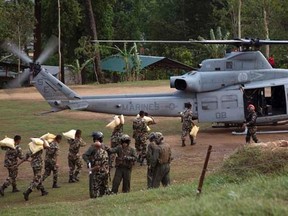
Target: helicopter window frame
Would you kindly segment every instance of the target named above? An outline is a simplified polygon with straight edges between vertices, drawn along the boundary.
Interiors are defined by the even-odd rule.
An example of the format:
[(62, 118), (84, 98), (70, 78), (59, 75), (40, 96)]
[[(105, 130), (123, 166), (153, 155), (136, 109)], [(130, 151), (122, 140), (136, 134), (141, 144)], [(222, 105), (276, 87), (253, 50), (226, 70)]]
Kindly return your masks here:
[(234, 109), (238, 108), (238, 99), (237, 95), (223, 95), (221, 98), (221, 108), (224, 109)]
[(202, 99), (201, 102), (201, 106), (202, 110), (208, 111), (211, 110), (217, 110), (218, 108), (218, 99), (215, 95), (215, 97), (210, 96), (212, 97), (207, 97)]
[(231, 61), (227, 61), (226, 64), (226, 69), (231, 69), (232, 71), (233, 67), (233, 62)]

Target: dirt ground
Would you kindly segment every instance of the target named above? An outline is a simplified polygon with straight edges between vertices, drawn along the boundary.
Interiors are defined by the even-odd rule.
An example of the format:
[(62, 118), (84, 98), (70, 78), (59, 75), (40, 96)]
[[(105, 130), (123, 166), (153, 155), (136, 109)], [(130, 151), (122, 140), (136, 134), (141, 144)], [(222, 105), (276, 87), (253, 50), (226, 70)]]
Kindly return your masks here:
[[(212, 152), (208, 167), (210, 171), (218, 167), (224, 159), (236, 149), (244, 144), (245, 139), (244, 135), (233, 135), (230, 133), (236, 129), (233, 128), (217, 129), (207, 126), (207, 128), (200, 128), (200, 130), (197, 139), (197, 144), (193, 146), (188, 145), (185, 147), (181, 147), (180, 142), (180, 136), (165, 136), (165, 140), (172, 146), (174, 159), (173, 164), (179, 166), (182, 164), (185, 166), (191, 166), (192, 178), (198, 177), (205, 158), (208, 146), (212, 144)], [(72, 86), (71, 88), (81, 95), (110, 94), (126, 94), (131, 92), (136, 93), (143, 93), (144, 87), (132, 87), (126, 88), (116, 87), (108, 87), (102, 88), (98, 86)], [(44, 100), (40, 94), (36, 91), (34, 87), (27, 88), (8, 90), (0, 90), (0, 103), (7, 99), (14, 100)], [(258, 137), (261, 141), (270, 141), (282, 139), (286, 139), (287, 134), (283, 133), (279, 133), (277, 134), (259, 134)], [(88, 112), (76, 112), (72, 114), (75, 115), (80, 119), (88, 119), (100, 117), (101, 118), (105, 118), (105, 114), (92, 113)], [(167, 87), (159, 86), (161, 87), (153, 87), (145, 88), (145, 93), (173, 92), (174, 90)], [(271, 126), (269, 127), (263, 127), (259, 128), (259, 131), (272, 130), (286, 130), (287, 126)], [(4, 179), (1, 173), (6, 173), (2, 165), (1, 165), (0, 170), (0, 179)], [(197, 171), (193, 175), (193, 169), (194, 165), (198, 167)], [(69, 115), (69, 112), (64, 112), (60, 115)], [(107, 115), (107, 119), (111, 117), (111, 115)], [(2, 159), (0, 162), (2, 164)]]

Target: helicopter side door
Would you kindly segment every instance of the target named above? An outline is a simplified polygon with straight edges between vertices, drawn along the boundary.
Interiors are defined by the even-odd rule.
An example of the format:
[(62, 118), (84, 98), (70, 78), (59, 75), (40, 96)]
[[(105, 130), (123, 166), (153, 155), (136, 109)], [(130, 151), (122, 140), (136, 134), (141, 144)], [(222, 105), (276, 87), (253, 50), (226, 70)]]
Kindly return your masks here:
[(197, 96), (198, 112), (198, 116), (199, 122), (243, 122), (244, 118), (243, 99), (243, 93), (239, 90), (230, 90), (228, 91), (220, 91), (212, 92), (198, 93)]

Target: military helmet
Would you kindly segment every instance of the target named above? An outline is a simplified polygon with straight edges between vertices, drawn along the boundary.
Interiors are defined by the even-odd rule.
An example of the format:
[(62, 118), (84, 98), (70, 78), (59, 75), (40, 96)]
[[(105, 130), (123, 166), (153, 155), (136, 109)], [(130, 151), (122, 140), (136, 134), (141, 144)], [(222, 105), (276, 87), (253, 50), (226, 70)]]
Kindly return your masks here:
[(160, 132), (155, 132), (155, 142), (158, 144), (162, 143), (161, 142), (164, 138), (163, 134)]
[(155, 132), (151, 132), (148, 136), (147, 139), (151, 142), (153, 142), (155, 139)]
[(123, 134), (120, 139), (122, 144), (125, 143), (130, 144), (131, 140), (130, 136), (126, 134)]
[(94, 131), (93, 133), (92, 131), (92, 136), (94, 141), (98, 140), (98, 141), (102, 142), (103, 140), (103, 136), (104, 136), (102, 132), (98, 131)]

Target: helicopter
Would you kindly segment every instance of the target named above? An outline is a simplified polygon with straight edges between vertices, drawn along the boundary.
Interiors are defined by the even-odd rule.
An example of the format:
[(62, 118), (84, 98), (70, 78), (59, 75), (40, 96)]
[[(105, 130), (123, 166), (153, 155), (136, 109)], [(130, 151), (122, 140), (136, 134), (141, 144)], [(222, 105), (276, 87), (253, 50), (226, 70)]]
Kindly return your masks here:
[[(48, 51), (43, 52), (35, 64), (29, 57), (13, 48), (4, 44), (2, 47), (12, 52), (26, 62), (30, 64), (29, 75), (31, 82), (41, 94), (51, 107), (51, 112), (56, 112), (67, 109), (74, 110), (78, 110), (102, 113), (117, 114), (132, 116), (137, 115), (141, 109), (153, 116), (178, 117), (184, 109), (186, 103), (192, 103), (193, 118), (201, 122), (209, 122), (219, 124), (224, 124), (225, 127), (230, 126), (239, 126), (244, 122), (246, 113), (246, 107), (250, 104), (255, 105), (258, 116), (256, 124), (277, 124), (288, 120), (287, 100), (288, 94), (288, 70), (272, 68), (265, 56), (259, 50), (259, 46), (266, 45), (288, 44), (288, 41), (249, 39), (235, 39), (231, 40), (206, 40), (198, 41), (194, 40), (182, 41), (145, 41), (148, 43), (176, 43), (225, 44), (237, 46), (238, 51), (227, 53), (223, 58), (203, 60), (200, 68), (191, 71), (183, 75), (170, 77), (170, 87), (176, 89), (174, 93), (110, 95), (80, 96), (79, 95), (39, 65), (55, 50), (57, 42), (50, 44)], [(143, 41), (116, 40), (98, 40), (93, 42), (99, 43), (104, 42), (131, 42), (135, 43)]]

